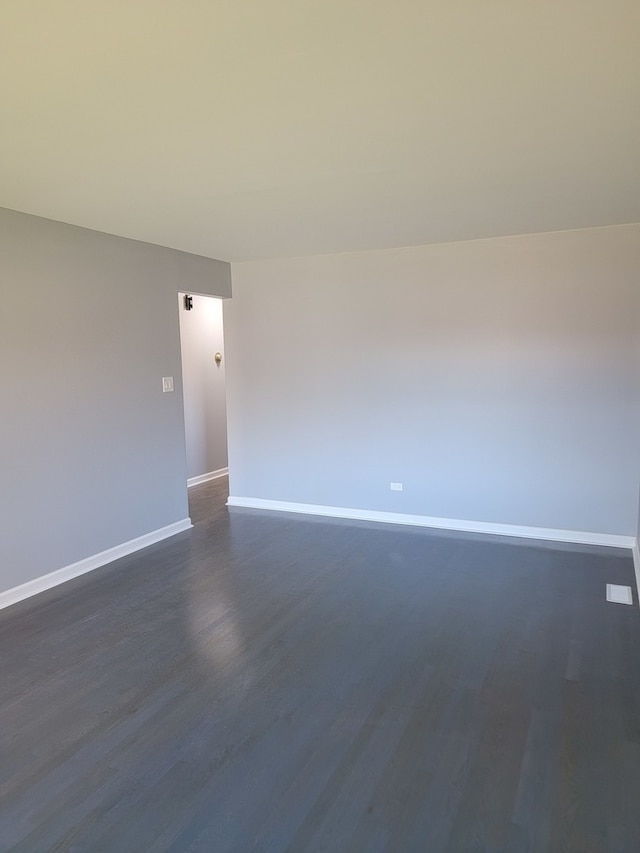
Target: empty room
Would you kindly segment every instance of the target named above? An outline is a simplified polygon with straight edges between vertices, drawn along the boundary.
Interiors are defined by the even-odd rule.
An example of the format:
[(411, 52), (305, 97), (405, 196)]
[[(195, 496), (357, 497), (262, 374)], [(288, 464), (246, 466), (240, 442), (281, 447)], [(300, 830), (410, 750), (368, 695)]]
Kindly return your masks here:
[(0, 851), (28, 852), (418, 851), (422, 853), (636, 853), (640, 848), (640, 168), (640, 4), (628, 0), (321, 2), (282, 0), (97, 0), (4, 0), (0, 10), (0, 354)]

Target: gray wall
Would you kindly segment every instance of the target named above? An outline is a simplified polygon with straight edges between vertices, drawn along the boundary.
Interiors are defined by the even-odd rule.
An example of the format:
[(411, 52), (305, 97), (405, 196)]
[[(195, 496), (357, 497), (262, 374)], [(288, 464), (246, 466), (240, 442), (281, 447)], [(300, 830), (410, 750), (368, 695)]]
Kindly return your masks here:
[[(177, 294), (179, 288), (223, 296), (230, 295), (230, 271), (227, 264), (147, 244), (131, 241), (0, 209), (0, 370), (3, 398), (0, 426), (0, 592), (187, 517), (186, 477)], [(162, 394), (161, 376), (175, 376), (176, 393)]]
[[(226, 361), (224, 350), (222, 301), (211, 297), (192, 296), (192, 310), (187, 311), (184, 307), (184, 293), (179, 296), (179, 306), (186, 441), (187, 477), (192, 478), (228, 467), (225, 380)], [(222, 363), (217, 365), (214, 356), (217, 351), (223, 355)]]
[[(640, 226), (625, 226), (394, 250), (232, 265), (235, 298), (225, 305), (231, 495), (520, 525), (631, 535), (638, 530), (638, 439), (640, 424), (636, 361), (639, 333)], [(389, 492), (389, 481), (404, 482), (404, 492)]]
[[(637, 433), (636, 446), (636, 464), (638, 472), (639, 485), (639, 489), (637, 501), (638, 503), (637, 524), (635, 533), (638, 545), (640, 548), (640, 428)], [(635, 398), (640, 412), (640, 330), (637, 337), (637, 343), (635, 356), (636, 374), (636, 387)], [(640, 328), (640, 274), (637, 278), (636, 291), (636, 300), (635, 313), (638, 325)]]

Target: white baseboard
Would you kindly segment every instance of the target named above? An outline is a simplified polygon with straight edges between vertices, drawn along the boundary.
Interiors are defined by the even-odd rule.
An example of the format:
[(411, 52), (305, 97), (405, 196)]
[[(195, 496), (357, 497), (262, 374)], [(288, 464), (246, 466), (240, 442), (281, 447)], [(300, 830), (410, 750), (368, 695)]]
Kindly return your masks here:
[(242, 497), (229, 496), (227, 505), (233, 507), (241, 507), (297, 513), (322, 516), (416, 526), (465, 532), (479, 533), (540, 540), (624, 548), (631, 549), (636, 541), (634, 537), (622, 535), (502, 524), (416, 515), (289, 502)]
[(4, 608), (100, 567), (115, 560), (128, 555), (193, 527), (190, 518), (186, 518), (136, 538), (57, 570), (0, 593), (0, 609)]
[(227, 467), (190, 478), (187, 479), (187, 488), (194, 486), (199, 485), (224, 476), (228, 475), (229, 469)]
[(636, 592), (638, 604), (640, 605), (640, 540), (636, 539), (632, 548), (636, 585)]

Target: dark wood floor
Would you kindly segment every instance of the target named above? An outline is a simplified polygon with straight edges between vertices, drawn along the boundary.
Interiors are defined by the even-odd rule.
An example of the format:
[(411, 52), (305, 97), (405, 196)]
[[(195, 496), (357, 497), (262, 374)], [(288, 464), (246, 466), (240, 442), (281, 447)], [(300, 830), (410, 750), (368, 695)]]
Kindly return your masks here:
[(194, 529), (0, 613), (1, 690), (0, 847), (2, 851), (334, 851), (477, 851), (624, 852), (640, 851), (640, 610), (605, 602), (605, 582), (633, 584), (632, 562), (624, 552), (543, 546), (406, 528), (225, 509), (225, 480), (191, 490)]

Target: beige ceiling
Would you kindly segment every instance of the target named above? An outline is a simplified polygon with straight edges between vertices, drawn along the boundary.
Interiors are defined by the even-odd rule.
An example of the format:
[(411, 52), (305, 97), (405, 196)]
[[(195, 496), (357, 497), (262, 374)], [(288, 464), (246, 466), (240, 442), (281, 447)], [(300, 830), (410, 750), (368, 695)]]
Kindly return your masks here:
[(0, 0), (0, 206), (228, 260), (348, 251), (640, 221), (640, 0)]

